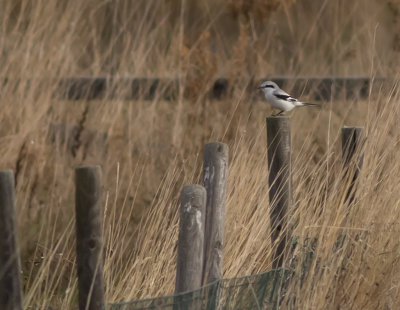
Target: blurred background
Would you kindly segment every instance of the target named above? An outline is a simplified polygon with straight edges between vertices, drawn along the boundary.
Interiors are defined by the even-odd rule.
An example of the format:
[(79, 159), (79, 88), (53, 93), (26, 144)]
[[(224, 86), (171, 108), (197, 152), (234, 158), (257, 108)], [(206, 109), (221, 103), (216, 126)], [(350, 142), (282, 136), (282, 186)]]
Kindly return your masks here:
[[(74, 207), (73, 168), (80, 164), (100, 164), (103, 168), (105, 217), (105, 272), (108, 302), (172, 294), (174, 287), (180, 189), (185, 184), (199, 182), (201, 174), (202, 146), (208, 141), (221, 141), (230, 145), (230, 173), (228, 191), (224, 276), (228, 277), (261, 272), (272, 268), (269, 233), (265, 117), (273, 112), (253, 88), (262, 79), (279, 76), (292, 78), (363, 77), (370, 79), (365, 97), (332, 98), (321, 101), (322, 109), (298, 109), (291, 114), (294, 185), (296, 208), (296, 234), (302, 238), (317, 236), (325, 241), (319, 245), (319, 264), (327, 267), (322, 273), (319, 268), (302, 288), (294, 281), (292, 291), (299, 295), (297, 308), (394, 309), (400, 303), (397, 228), (400, 204), (399, 144), (400, 140), (398, 74), (400, 67), (400, 0), (384, 0), (247, 0), (117, 0), (55, 1), (0, 0), (0, 169), (15, 169), (25, 309), (77, 309), (77, 282), (75, 274)], [(342, 125), (364, 126), (368, 138), (358, 203), (349, 215), (344, 211), (338, 164), (341, 152), (338, 138)], [(62, 96), (60, 86), (66, 77), (100, 77), (110, 80), (109, 97), (71, 99)], [(137, 98), (123, 99), (130, 89), (122, 80), (138, 77), (178, 80), (177, 96), (168, 101), (159, 87), (150, 99), (139, 93)], [(365, 231), (363, 238), (356, 237), (339, 253), (332, 250), (338, 233)], [(228, 96), (218, 99), (207, 96), (218, 78), (226, 78)], [(307, 100), (315, 98), (312, 92), (288, 82), (284, 88), (294, 96)], [(385, 83), (373, 82), (384, 77)], [(322, 288), (316, 294), (314, 286)]]

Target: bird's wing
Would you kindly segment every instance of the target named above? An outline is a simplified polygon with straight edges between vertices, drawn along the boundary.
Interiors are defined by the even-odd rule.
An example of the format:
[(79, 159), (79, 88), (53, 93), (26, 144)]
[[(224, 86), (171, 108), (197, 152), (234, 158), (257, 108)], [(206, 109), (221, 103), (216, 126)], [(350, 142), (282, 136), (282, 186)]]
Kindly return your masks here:
[(282, 95), (291, 96), (283, 90), (279, 88), (277, 89), (276, 89), (272, 92), (275, 94)]
[(273, 93), (273, 94), (276, 98), (291, 102), (296, 102), (297, 100), (298, 99), (294, 98), (282, 90), (278, 90), (274, 92)]

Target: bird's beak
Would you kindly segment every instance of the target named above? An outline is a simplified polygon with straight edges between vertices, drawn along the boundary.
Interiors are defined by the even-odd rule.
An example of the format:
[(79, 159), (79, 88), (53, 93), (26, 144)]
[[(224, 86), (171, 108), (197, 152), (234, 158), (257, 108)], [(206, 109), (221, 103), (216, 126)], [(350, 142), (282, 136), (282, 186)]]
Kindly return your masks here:
[(257, 89), (262, 89), (262, 87), (260, 86), (258, 86)]

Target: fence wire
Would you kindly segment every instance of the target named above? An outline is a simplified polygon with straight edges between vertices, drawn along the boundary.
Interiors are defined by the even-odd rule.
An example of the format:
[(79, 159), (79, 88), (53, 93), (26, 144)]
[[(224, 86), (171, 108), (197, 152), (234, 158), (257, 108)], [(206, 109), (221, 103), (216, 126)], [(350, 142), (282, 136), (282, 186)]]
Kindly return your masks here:
[(242, 310), (258, 309), (267, 310), (277, 309), (283, 293), (284, 285), (289, 276), (288, 270), (284, 269), (275, 269), (263, 273), (249, 276), (219, 280), (202, 287), (196, 290), (168, 296), (124, 302), (114, 303), (109, 304), (107, 309), (112, 310), (143, 310), (147, 309), (162, 310)]

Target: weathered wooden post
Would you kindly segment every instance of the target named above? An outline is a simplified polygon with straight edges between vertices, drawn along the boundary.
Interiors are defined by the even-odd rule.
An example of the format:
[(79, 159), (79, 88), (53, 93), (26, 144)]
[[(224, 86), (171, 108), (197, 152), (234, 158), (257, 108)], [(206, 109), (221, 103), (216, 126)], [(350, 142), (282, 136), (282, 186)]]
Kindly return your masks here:
[(102, 234), (103, 212), (101, 197), (101, 169), (98, 165), (93, 167), (87, 166), (82, 166), (75, 169), (76, 199), (76, 230), (78, 283), (79, 293), (79, 310), (101, 310), (105, 308), (104, 291), (102, 245)]
[(178, 243), (177, 268), (175, 290), (178, 293), (197, 289), (201, 287), (201, 280), (203, 265), (204, 229), (206, 198), (206, 192), (203, 186), (199, 185), (187, 185), (182, 189), (181, 198), (180, 221)]
[(16, 208), (14, 190), (14, 178), (13, 171), (9, 170), (0, 171), (0, 309), (9, 310), (18, 310), (22, 309), (22, 296), (20, 276), (20, 263), (16, 225), (16, 217), (15, 210)]
[[(355, 185), (363, 163), (363, 154), (359, 153), (360, 149), (363, 145), (365, 140), (364, 129), (363, 127), (350, 127), (344, 126), (341, 131), (342, 149), (342, 154), (344, 170), (345, 174), (344, 173), (345, 178), (349, 178), (349, 186), (345, 198), (345, 202), (349, 204), (353, 202), (355, 195)], [(348, 174), (351, 172), (352, 176)], [(357, 158), (354, 157), (357, 155)]]
[(288, 219), (292, 210), (292, 186), (291, 163), (291, 143), (290, 120), (289, 116), (270, 116), (266, 118), (268, 154), (269, 182), (269, 195), (271, 208), (270, 215), (272, 244), (278, 243), (273, 259), (273, 268), (283, 267), (286, 245), (289, 235)]
[(222, 266), (224, 239), (225, 205), (226, 205), (226, 187), (228, 172), (228, 166), (229, 148), (225, 143), (213, 142), (205, 145), (204, 149), (203, 178), (203, 184), (207, 193), (207, 197), (205, 231), (204, 262), (203, 268), (202, 283), (205, 284), (219, 280), (222, 276)]

